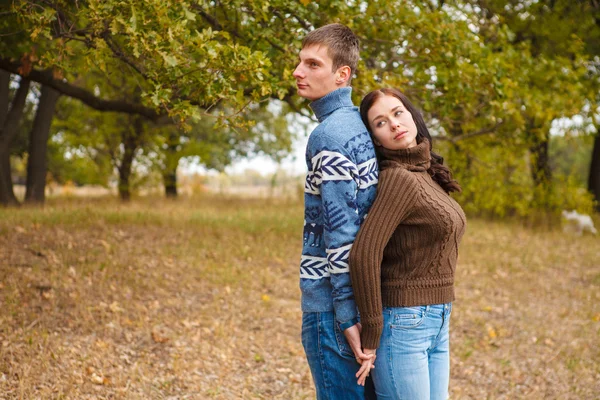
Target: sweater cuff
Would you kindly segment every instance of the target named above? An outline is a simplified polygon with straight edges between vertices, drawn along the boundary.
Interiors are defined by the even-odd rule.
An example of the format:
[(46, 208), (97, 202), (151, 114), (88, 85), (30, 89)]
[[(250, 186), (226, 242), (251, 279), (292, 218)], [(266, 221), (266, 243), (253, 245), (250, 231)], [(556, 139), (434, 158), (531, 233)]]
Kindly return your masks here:
[(380, 339), (383, 329), (383, 320), (380, 324), (370, 325), (362, 325), (361, 338), (361, 347), (368, 349), (377, 349), (380, 343)]
[(358, 314), (354, 300), (353, 299), (335, 303), (334, 304), (336, 321), (340, 324), (340, 328), (342, 331), (354, 325), (359, 322), (358, 318)]

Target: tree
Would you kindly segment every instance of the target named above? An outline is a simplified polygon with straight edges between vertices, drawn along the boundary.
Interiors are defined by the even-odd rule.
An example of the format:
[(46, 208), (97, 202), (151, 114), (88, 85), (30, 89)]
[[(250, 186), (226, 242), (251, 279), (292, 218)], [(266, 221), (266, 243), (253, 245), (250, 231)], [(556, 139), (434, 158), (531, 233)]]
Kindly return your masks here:
[(27, 169), (27, 176), (25, 201), (29, 203), (43, 203), (45, 199), (46, 176), (47, 166), (47, 145), (52, 121), (56, 104), (60, 95), (57, 91), (44, 85), (41, 90), (41, 95), (32, 129), (29, 138), (29, 147)]
[(0, 70), (0, 171), (0, 204), (5, 205), (17, 205), (18, 203), (13, 191), (10, 162), (10, 155), (11, 145), (17, 134), (19, 129), (19, 123), (25, 107), (26, 98), (29, 91), (30, 81), (26, 79), (21, 79), (18, 89), (10, 102), (10, 74)]
[[(29, 37), (21, 35), (18, 49), (4, 41), (0, 47), (8, 57), (0, 59), (0, 68), (10, 72), (20, 74), (54, 89), (65, 95), (76, 98), (97, 110), (121, 112), (140, 115), (152, 121), (170, 121), (175, 118), (186, 124), (191, 116), (196, 122), (202, 115), (202, 110), (209, 110), (219, 105), (221, 109), (230, 109), (235, 114), (252, 102), (269, 95), (281, 97), (285, 94), (277, 74), (270, 74), (270, 60), (259, 50), (252, 50), (243, 43), (238, 43), (229, 33), (213, 30), (205, 20), (196, 18), (197, 13), (203, 15), (202, 5), (192, 2), (179, 2), (171, 4), (160, 1), (141, 1), (125, 3), (120, 1), (98, 2), (94, 1), (83, 4), (73, 4), (61, 1), (27, 1), (13, 4), (13, 17), (4, 24), (17, 32), (29, 32)], [(90, 73), (102, 74), (108, 79), (124, 67), (126, 74), (133, 75), (131, 86), (138, 88), (141, 95), (134, 101), (127, 99), (104, 98), (94, 92), (95, 88), (85, 85), (87, 79), (81, 80), (81, 76)], [(36, 56), (40, 42), (43, 50)]]
[[(509, 195), (514, 193), (531, 203), (530, 207), (544, 203), (521, 195), (535, 186), (549, 187), (550, 172), (547, 168), (548, 123), (557, 117), (577, 114), (586, 97), (582, 77), (588, 72), (579, 42), (560, 35), (561, 44), (552, 45), (552, 40), (538, 42), (518, 32), (532, 32), (518, 25), (520, 7), (533, 7), (540, 2), (403, 0), (381, 2), (293, 1), (286, 0), (148, 1), (97, 0), (81, 3), (48, 0), (19, 2), (13, 8), (27, 36), (16, 50), (0, 43), (0, 68), (43, 83), (94, 108), (144, 116), (147, 120), (187, 125), (189, 132), (168, 128), (156, 136), (161, 147), (161, 166), (168, 193), (172, 194), (178, 161), (189, 149), (220, 155), (228, 154), (232, 142), (202, 138), (203, 144), (189, 138), (207, 130), (193, 131), (209, 118), (218, 117), (224, 138), (237, 136), (238, 125), (251, 124), (242, 111), (269, 97), (283, 99), (295, 113), (306, 114), (306, 104), (294, 96), (292, 72), (302, 36), (315, 27), (338, 21), (350, 26), (362, 40), (362, 62), (354, 81), (356, 101), (370, 89), (382, 86), (400, 87), (422, 108), (430, 127), (464, 183), (463, 199), (477, 204), (475, 208), (503, 212), (512, 207)], [(507, 182), (511, 185), (493, 207), (479, 201), (481, 188), (492, 182)], [(96, 90), (100, 80), (119, 81), (121, 74), (128, 76), (126, 90), (140, 89), (139, 99), (119, 96), (118, 91)], [(260, 140), (260, 130), (248, 130), (247, 141), (254, 143)], [(490, 172), (489, 164), (499, 167)], [(555, 93), (567, 93), (562, 99)]]
[[(594, 0), (549, 0), (532, 2), (520, 0), (501, 1), (497, 0), (475, 0), (467, 2), (482, 19), (481, 27), (485, 37), (493, 38), (496, 25), (505, 24), (512, 33), (511, 44), (529, 44), (535, 64), (535, 74), (529, 80), (540, 84), (533, 86), (538, 93), (531, 97), (524, 114), (528, 124), (531, 150), (533, 157), (533, 180), (539, 185), (550, 180), (550, 170), (548, 160), (549, 122), (562, 114), (548, 111), (554, 109), (567, 115), (579, 113), (586, 101), (598, 104), (597, 96), (600, 80), (597, 58), (600, 54), (600, 4)], [(588, 188), (596, 198), (598, 210), (600, 210), (600, 184), (593, 183), (600, 180), (600, 162), (598, 158), (600, 141), (596, 140), (592, 152)], [(546, 65), (558, 65), (562, 69), (571, 70), (575, 73), (566, 79), (560, 72), (549, 75)], [(543, 77), (551, 76), (564, 81), (558, 86)], [(550, 90), (560, 88), (564, 90)]]

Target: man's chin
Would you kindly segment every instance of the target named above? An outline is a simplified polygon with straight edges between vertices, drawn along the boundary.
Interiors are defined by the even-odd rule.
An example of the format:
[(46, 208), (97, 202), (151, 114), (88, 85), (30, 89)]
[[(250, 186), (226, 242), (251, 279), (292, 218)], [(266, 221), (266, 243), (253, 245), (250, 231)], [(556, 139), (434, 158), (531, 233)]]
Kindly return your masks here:
[(298, 95), (303, 98), (307, 100), (308, 100), (312, 101), (313, 99), (311, 95), (306, 91), (308, 90), (302, 89), (298, 89), (297, 92)]

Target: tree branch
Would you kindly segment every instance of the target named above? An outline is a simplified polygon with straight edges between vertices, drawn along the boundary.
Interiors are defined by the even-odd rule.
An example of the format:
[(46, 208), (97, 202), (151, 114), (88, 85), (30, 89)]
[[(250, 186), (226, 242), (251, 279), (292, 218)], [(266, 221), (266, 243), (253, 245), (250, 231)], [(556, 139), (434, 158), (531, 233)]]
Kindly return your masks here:
[(125, 101), (115, 100), (107, 100), (96, 97), (92, 92), (69, 83), (64, 80), (55, 79), (50, 71), (41, 71), (32, 69), (27, 76), (23, 76), (19, 71), (20, 63), (13, 62), (7, 59), (0, 58), (0, 68), (8, 72), (22, 76), (27, 79), (46, 85), (69, 97), (75, 98), (81, 101), (90, 107), (100, 111), (110, 111), (141, 115), (150, 120), (156, 121), (161, 117), (167, 116), (163, 113), (158, 113), (155, 109), (138, 104), (129, 103)]
[(112, 39), (110, 35), (108, 29), (101, 34), (101, 36), (105, 42), (117, 58), (125, 63), (131, 67), (142, 76), (146, 80), (152, 81), (148, 76), (148, 75), (143, 72), (141, 68), (136, 65), (133, 61), (129, 59), (119, 47)]
[(204, 19), (216, 30), (221, 31), (226, 31), (230, 33), (239, 39), (243, 39), (242, 35), (238, 31), (234, 29), (229, 30), (225, 30), (216, 18), (208, 14), (204, 10), (200, 5), (196, 4), (191, 4), (191, 8), (197, 11), (202, 17)]
[[(288, 13), (298, 21), (307, 32), (311, 30), (312, 28), (312, 24), (311, 24), (307, 21), (301, 18), (296, 14), (290, 11), (291, 10), (285, 10), (284, 8), (283, 12)], [(281, 15), (281, 14), (279, 10), (273, 8), (272, 10), (273, 14), (277, 16), (283, 21), (286, 19)]]

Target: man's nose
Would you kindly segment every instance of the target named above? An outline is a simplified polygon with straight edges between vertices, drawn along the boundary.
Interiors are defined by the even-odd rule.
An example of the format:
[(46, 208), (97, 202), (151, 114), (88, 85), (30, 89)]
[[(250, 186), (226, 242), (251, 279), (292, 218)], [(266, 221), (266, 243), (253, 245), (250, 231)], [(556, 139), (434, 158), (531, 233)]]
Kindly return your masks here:
[(294, 78), (299, 79), (301, 79), (302, 78), (304, 74), (303, 73), (300, 65), (298, 65), (295, 69), (293, 73)]

